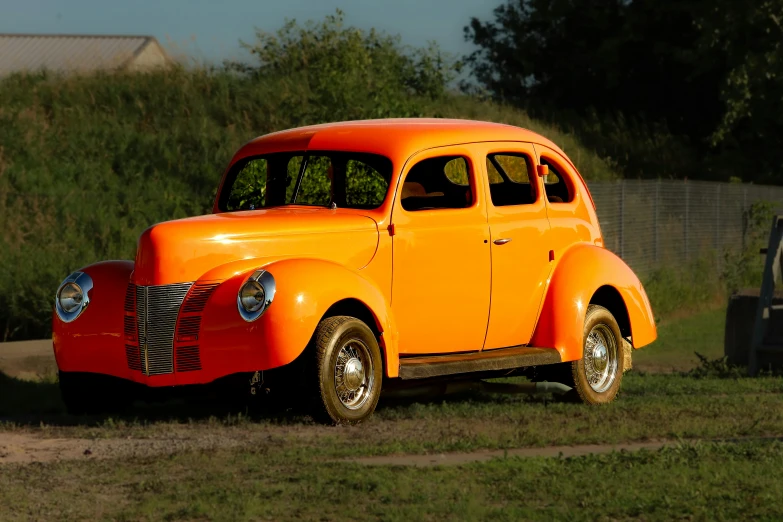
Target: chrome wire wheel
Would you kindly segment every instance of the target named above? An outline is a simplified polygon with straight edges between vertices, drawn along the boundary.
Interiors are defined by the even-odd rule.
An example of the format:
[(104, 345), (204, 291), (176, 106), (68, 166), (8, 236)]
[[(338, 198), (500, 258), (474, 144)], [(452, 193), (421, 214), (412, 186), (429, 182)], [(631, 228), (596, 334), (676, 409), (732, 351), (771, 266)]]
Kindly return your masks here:
[(347, 408), (353, 410), (360, 409), (372, 394), (375, 383), (373, 363), (369, 348), (362, 340), (354, 338), (347, 341), (340, 349), (335, 363), (334, 374), (335, 391), (341, 403)]
[(590, 331), (586, 339), (584, 350), (584, 366), (585, 376), (590, 387), (597, 393), (603, 393), (611, 387), (617, 377), (619, 348), (614, 333), (608, 325), (602, 324), (596, 324)]

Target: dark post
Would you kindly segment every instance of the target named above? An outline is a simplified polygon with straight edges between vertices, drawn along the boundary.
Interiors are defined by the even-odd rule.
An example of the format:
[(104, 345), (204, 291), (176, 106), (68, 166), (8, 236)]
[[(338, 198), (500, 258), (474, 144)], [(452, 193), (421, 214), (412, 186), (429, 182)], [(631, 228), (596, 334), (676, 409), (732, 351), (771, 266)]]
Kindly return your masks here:
[(765, 266), (760, 291), (752, 339), (750, 348), (748, 372), (750, 376), (755, 376), (759, 371), (758, 350), (772, 351), (772, 348), (763, 346), (766, 327), (770, 317), (776, 279), (780, 277), (780, 266), (783, 255), (783, 216), (775, 216), (773, 218), (766, 256)]
[(624, 251), (624, 218), (625, 214), (624, 210), (625, 202), (625, 180), (621, 180), (620, 203), (620, 257), (625, 260)]
[(721, 237), (720, 223), (721, 209), (720, 204), (721, 186), (719, 182), (716, 186), (716, 202), (715, 204), (716, 208), (715, 231), (715, 239), (716, 261), (716, 266), (720, 266), (721, 259), (720, 252), (720, 235)]

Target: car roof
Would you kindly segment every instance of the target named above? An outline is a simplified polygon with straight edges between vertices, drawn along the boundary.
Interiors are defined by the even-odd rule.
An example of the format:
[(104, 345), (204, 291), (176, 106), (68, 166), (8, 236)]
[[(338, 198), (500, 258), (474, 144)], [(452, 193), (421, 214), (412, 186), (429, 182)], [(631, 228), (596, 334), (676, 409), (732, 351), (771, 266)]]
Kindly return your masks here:
[(542, 144), (556, 151), (567, 159), (565, 155), (553, 142), (532, 131), (506, 124), (456, 119), (424, 118), (398, 118), (353, 121), (330, 123), (301, 127), (267, 134), (251, 140), (238, 151), (231, 163), (244, 157), (275, 152), (306, 150), (340, 150), (381, 154), (396, 162), (403, 161), (418, 151), (435, 147), (477, 142), (517, 141)]

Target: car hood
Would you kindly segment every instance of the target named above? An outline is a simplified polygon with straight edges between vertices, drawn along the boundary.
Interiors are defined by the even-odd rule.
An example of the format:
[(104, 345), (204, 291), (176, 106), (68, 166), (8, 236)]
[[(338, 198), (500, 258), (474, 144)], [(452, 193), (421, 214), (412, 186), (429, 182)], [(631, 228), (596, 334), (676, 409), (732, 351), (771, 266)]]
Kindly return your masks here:
[(225, 263), (244, 259), (259, 258), (259, 265), (269, 258), (309, 257), (333, 261), (357, 270), (368, 264), (377, 250), (379, 236), (376, 222), (371, 218), (351, 210), (303, 207), (283, 207), (270, 209), (216, 214), (159, 223), (143, 232), (139, 240), (133, 278), (137, 285), (157, 285), (196, 281), (206, 272)]

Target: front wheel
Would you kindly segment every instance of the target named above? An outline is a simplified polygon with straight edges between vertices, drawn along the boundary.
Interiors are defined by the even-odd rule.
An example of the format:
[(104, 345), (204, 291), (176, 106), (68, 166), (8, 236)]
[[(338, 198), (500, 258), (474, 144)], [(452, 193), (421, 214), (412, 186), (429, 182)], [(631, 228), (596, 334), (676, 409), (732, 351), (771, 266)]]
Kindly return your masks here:
[(318, 385), (314, 402), (313, 415), (319, 421), (340, 424), (355, 424), (365, 419), (375, 410), (380, 394), (382, 382), (382, 364), (380, 350), (374, 334), (365, 323), (355, 318), (346, 316), (335, 316), (323, 320), (318, 326), (315, 336), (315, 375)]
[(569, 384), (574, 388), (576, 398), (587, 404), (604, 404), (612, 402), (619, 392), (624, 370), (623, 341), (618, 324), (613, 316), (606, 308), (596, 305), (590, 305), (587, 310), (584, 324), (583, 339), (583, 358), (571, 363)]

